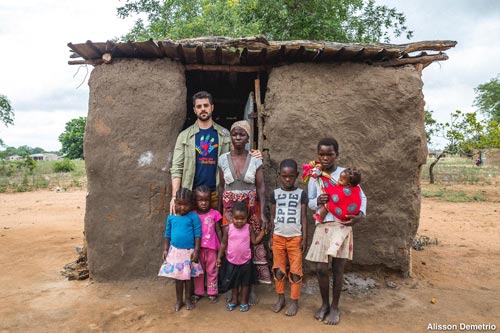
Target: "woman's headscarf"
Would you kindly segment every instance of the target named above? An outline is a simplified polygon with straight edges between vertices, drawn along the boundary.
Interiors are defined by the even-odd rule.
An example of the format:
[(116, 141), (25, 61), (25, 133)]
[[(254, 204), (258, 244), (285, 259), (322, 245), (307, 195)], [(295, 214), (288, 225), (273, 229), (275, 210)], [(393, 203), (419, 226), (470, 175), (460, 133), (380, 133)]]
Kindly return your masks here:
[(236, 121), (236, 122), (232, 124), (231, 129), (232, 131), (235, 127), (239, 127), (243, 129), (244, 129), (248, 136), (250, 137), (250, 125), (247, 120), (243, 120), (239, 121)]

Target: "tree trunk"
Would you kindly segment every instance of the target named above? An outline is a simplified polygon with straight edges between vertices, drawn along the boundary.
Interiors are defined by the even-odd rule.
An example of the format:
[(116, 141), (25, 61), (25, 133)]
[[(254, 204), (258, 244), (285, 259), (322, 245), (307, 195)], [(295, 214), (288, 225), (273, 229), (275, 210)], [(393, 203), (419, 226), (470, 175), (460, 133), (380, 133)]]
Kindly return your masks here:
[(440, 159), (440, 158), (444, 156), (445, 152), (443, 152), (439, 154), (435, 160), (435, 161), (432, 162), (429, 168), (429, 172), (430, 184), (434, 184), (434, 180), (433, 169), (436, 164), (437, 164)]

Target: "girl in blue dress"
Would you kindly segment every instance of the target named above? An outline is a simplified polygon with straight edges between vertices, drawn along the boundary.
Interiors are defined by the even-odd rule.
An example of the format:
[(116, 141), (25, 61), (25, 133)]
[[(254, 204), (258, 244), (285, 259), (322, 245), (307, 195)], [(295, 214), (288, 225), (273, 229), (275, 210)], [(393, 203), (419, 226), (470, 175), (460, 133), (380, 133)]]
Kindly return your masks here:
[(200, 246), (201, 230), (201, 223), (199, 218), (195, 212), (191, 211), (192, 205), (192, 192), (186, 188), (182, 188), (177, 191), (175, 201), (175, 210), (176, 214), (172, 214), (167, 217), (165, 234), (164, 235), (164, 249), (162, 257), (164, 261), (159, 272), (159, 276), (169, 277), (176, 280), (176, 296), (177, 300), (173, 310), (179, 311), (184, 304), (183, 297), (183, 292), (185, 295), (185, 301), (186, 309), (190, 310), (194, 308), (194, 304), (191, 300), (192, 293), (191, 282), (191, 277), (195, 277), (203, 274), (203, 270), (198, 260)]

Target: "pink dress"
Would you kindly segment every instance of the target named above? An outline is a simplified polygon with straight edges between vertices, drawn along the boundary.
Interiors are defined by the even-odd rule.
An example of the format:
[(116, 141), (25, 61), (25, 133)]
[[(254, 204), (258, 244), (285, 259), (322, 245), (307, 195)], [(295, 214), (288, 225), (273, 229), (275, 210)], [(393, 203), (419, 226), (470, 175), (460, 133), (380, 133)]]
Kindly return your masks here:
[(216, 231), (216, 223), (221, 220), (222, 216), (218, 211), (211, 209), (210, 211), (204, 214), (197, 214), (201, 222), (201, 237), (199, 257), (199, 262), (201, 265), (205, 274), (194, 278), (194, 293), (199, 296), (203, 296), (205, 293), (205, 284), (207, 293), (210, 297), (218, 294), (218, 285), (217, 281), (218, 275), (218, 269), (216, 265), (217, 251), (220, 247), (220, 243)]
[(251, 259), (250, 235), (249, 230), (249, 224), (245, 224), (242, 228), (237, 228), (232, 224), (230, 224), (228, 232), (228, 243), (226, 256), (228, 261), (229, 262), (235, 265), (242, 265)]
[(219, 292), (225, 292), (229, 290), (238, 288), (241, 286), (249, 286), (257, 282), (256, 270), (255, 265), (252, 261), (252, 253), (250, 245), (250, 225), (247, 224), (241, 228), (236, 228), (232, 223), (228, 227), (228, 245), (226, 251), (226, 257), (227, 261), (223, 269), (223, 273), (221, 279), (220, 279)]

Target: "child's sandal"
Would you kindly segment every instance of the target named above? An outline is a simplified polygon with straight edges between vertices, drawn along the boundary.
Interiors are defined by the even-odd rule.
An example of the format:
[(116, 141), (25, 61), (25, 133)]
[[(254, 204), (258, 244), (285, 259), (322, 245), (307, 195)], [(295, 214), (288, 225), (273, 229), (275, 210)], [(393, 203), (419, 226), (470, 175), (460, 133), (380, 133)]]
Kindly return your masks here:
[(210, 303), (213, 304), (217, 303), (218, 301), (218, 297), (214, 295), (212, 295), (208, 297)]
[(237, 304), (231, 303), (227, 303), (226, 310), (227, 311), (232, 311), (239, 305)]
[(240, 312), (248, 312), (249, 310), (249, 304), (240, 304)]

